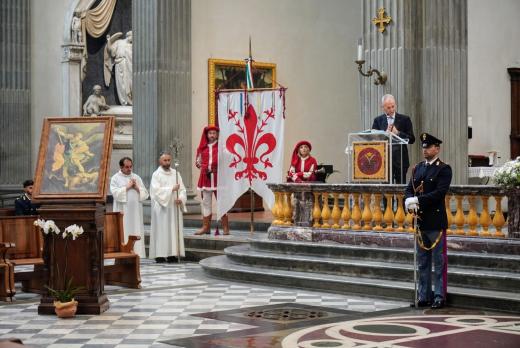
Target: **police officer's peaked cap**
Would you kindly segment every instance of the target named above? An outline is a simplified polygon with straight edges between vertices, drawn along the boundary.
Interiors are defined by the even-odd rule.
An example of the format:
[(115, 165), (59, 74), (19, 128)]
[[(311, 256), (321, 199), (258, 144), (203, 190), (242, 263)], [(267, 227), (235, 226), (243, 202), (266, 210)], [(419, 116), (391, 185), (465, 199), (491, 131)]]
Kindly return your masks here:
[(427, 148), (432, 145), (441, 146), (439, 145), (443, 142), (441, 140), (427, 133), (422, 133), (420, 136), (421, 141), (422, 145), (422, 148)]

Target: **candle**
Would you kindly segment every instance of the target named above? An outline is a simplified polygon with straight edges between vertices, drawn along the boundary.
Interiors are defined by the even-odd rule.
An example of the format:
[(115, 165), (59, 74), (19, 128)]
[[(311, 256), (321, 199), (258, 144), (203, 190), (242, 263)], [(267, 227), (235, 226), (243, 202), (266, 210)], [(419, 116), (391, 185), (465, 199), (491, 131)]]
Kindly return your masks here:
[(363, 42), (361, 38), (358, 39), (358, 43), (357, 60), (359, 61), (363, 60)]

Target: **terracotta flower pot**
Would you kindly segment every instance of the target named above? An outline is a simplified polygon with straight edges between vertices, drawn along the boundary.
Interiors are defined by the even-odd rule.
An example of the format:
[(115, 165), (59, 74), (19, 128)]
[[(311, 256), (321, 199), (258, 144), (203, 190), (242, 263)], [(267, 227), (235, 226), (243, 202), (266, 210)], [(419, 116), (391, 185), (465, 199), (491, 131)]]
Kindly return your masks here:
[(74, 317), (76, 313), (78, 304), (78, 302), (73, 299), (72, 301), (62, 303), (62, 302), (58, 301), (54, 301), (55, 311), (55, 312), (59, 318), (67, 318)]

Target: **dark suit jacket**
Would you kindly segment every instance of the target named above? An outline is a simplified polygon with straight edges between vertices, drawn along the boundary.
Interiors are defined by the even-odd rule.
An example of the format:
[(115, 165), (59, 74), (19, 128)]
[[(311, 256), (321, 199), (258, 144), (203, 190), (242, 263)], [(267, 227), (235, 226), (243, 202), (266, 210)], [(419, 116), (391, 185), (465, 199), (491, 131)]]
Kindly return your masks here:
[[(448, 227), (445, 203), (445, 196), (450, 186), (452, 175), (452, 168), (438, 159), (432, 164), (427, 166), (425, 161), (421, 162), (414, 167), (412, 174), (405, 193), (406, 198), (417, 196), (419, 201), (418, 224), (421, 230), (442, 230)], [(422, 192), (414, 192), (414, 187), (417, 189), (422, 183), (423, 187)]]
[(16, 198), (15, 201), (15, 215), (37, 215), (37, 210), (40, 206), (41, 205), (32, 203), (30, 199), (24, 194), (23, 194)]
[[(397, 113), (395, 115), (394, 125), (398, 130), (398, 136), (404, 139), (408, 139), (410, 144), (414, 144), (415, 140), (415, 137), (413, 132), (413, 128), (411, 120), (408, 116)], [(386, 114), (382, 114), (374, 119), (372, 129), (381, 130), (385, 131), (388, 126)], [(392, 157), (393, 167), (401, 167), (401, 159), (399, 153), (400, 151), (399, 146), (392, 146)], [(403, 164), (403, 168), (407, 169), (410, 166), (407, 146), (403, 144), (402, 148)]]

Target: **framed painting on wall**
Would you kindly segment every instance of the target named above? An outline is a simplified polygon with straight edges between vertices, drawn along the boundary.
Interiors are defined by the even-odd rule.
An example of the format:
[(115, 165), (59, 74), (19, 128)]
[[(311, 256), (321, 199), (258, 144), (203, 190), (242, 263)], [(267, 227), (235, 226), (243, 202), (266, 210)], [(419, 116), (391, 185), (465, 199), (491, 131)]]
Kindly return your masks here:
[[(245, 70), (246, 66), (245, 60), (236, 60), (214, 59), (210, 58), (208, 61), (208, 123), (214, 125), (216, 121), (215, 95), (215, 91), (220, 90), (229, 90), (246, 89), (246, 84)], [(276, 64), (272, 63), (258, 62), (252, 62), (253, 84), (255, 88), (276, 88)]]
[(37, 162), (33, 198), (37, 200), (60, 199), (86, 199), (100, 201), (105, 201), (107, 186), (107, 178), (110, 161), (114, 123), (114, 117), (76, 118), (45, 118), (41, 136), (39, 153)]

